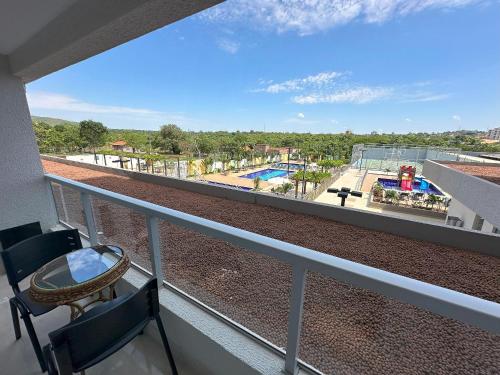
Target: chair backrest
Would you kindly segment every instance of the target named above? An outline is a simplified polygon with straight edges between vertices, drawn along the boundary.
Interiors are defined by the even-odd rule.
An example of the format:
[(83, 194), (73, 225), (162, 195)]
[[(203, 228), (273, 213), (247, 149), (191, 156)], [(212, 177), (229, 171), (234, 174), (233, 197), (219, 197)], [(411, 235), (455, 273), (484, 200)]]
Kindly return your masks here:
[(13, 287), (15, 291), (19, 291), (18, 283), (26, 277), (30, 275), (45, 264), (58, 257), (74, 250), (82, 248), (81, 240), (77, 229), (57, 231), (43, 234), (28, 238), (0, 252), (5, 268), (9, 283)]
[(42, 234), (42, 230), (39, 222), (34, 222), (19, 226), (2, 230), (0, 232), (0, 244), (2, 245), (2, 249), (6, 249), (17, 243), (34, 236)]
[(116, 299), (102, 304), (90, 310), (71, 323), (49, 334), (52, 347), (61, 375), (69, 374), (82, 371), (100, 362), (117, 351), (138, 335), (150, 321), (159, 315), (158, 289), (156, 279), (151, 279), (136, 293), (121, 296)]

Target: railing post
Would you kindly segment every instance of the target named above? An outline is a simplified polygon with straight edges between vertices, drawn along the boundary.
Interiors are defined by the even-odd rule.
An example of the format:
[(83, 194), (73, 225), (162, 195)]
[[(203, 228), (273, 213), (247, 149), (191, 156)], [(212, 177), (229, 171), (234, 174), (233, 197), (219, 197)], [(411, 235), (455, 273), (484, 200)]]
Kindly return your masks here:
[[(58, 185), (59, 187), (61, 198), (61, 203), (64, 215), (65, 222), (68, 223), (69, 223), (69, 218), (67, 210), (66, 203), (64, 198), (64, 194), (63, 190), (62, 185)], [(52, 187), (52, 184), (51, 185)]]
[(83, 211), (85, 220), (91, 245), (94, 246), (98, 244), (98, 240), (96, 226), (94, 218), (92, 204), (91, 205), (90, 194), (82, 192), (80, 194)]
[(285, 371), (289, 374), (294, 375), (298, 372), (297, 360), (299, 349), (301, 328), (302, 324), (302, 318), (306, 270), (302, 267), (294, 264), (293, 268), (291, 294), (289, 315), (288, 318), (288, 323), (287, 344), (285, 362)]
[(147, 216), (146, 221), (147, 221), (148, 237), (150, 256), (152, 267), (153, 276), (157, 278), (159, 288), (162, 284), (164, 279), (161, 262), (161, 252), (159, 229), (159, 218), (151, 216)]

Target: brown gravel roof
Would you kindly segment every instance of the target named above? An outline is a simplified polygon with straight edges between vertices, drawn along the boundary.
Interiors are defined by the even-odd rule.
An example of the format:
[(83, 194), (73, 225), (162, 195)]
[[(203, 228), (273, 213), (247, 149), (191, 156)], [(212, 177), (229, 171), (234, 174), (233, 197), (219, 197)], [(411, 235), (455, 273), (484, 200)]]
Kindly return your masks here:
[(471, 163), (460, 163), (462, 164), (454, 163), (442, 163), (449, 167), (460, 171), (486, 180), (500, 185), (500, 164), (496, 165), (471, 165)]
[[(310, 272), (307, 279), (300, 357), (326, 373), (357, 374), (384, 373), (500, 373), (500, 338), (462, 324)], [(416, 240), (279, 209), (228, 200), (147, 183), (117, 175), (43, 160), (46, 171), (86, 183), (306, 247), (494, 301), (500, 302), (500, 258)], [(161, 226), (165, 275), (168, 280), (187, 292), (278, 345), (286, 346), (286, 324), (290, 283), (290, 267), (270, 258), (238, 249), (228, 244), (163, 222)], [(102, 241), (122, 245), (136, 262), (150, 268), (144, 218), (125, 209), (102, 201), (94, 201), (96, 220), (103, 232)], [(83, 222), (78, 212), (79, 198), (67, 191), (65, 195), (66, 205), (73, 208), (70, 221)]]

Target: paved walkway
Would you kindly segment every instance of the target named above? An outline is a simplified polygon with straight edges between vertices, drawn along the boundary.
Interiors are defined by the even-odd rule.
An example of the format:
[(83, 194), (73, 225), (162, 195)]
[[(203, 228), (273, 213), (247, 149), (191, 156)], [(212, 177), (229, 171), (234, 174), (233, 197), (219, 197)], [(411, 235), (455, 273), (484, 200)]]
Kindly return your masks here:
[[(368, 206), (369, 194), (372, 185), (378, 177), (383, 177), (388, 178), (395, 177), (395, 173), (389, 174), (375, 174), (371, 173), (367, 174), (362, 184), (361, 182), (365, 173), (365, 169), (349, 169), (333, 184), (329, 188), (336, 188), (347, 187), (353, 190), (359, 189), (364, 193), (362, 198), (350, 196), (346, 199), (345, 206), (373, 212), (380, 213), (400, 218), (414, 220), (434, 224), (444, 224), (444, 219), (431, 217), (423, 215), (417, 215), (412, 213), (398, 212), (388, 209)], [(337, 205), (341, 205), (341, 199), (337, 197), (337, 194), (329, 193), (326, 190), (315, 199), (316, 202)]]

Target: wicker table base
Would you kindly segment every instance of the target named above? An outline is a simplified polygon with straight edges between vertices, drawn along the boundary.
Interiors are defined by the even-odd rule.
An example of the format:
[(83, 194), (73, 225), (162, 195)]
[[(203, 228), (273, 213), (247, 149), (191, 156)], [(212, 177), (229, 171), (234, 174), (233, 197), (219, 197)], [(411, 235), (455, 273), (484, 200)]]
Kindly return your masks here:
[[(30, 293), (31, 297), (34, 301), (47, 304), (68, 305), (71, 310), (71, 319), (72, 321), (85, 312), (85, 308), (97, 302), (105, 302), (113, 299), (115, 285), (118, 281), (123, 276), (130, 266), (130, 260), (126, 254), (123, 252), (119, 259), (114, 266), (102, 274), (87, 281), (78, 284), (65, 287), (51, 289), (39, 287), (35, 281), (35, 275), (31, 278)], [(98, 296), (83, 304), (78, 302), (95, 295)], [(44, 272), (44, 266), (38, 272)], [(105, 289), (109, 289), (109, 293), (104, 293)]]

